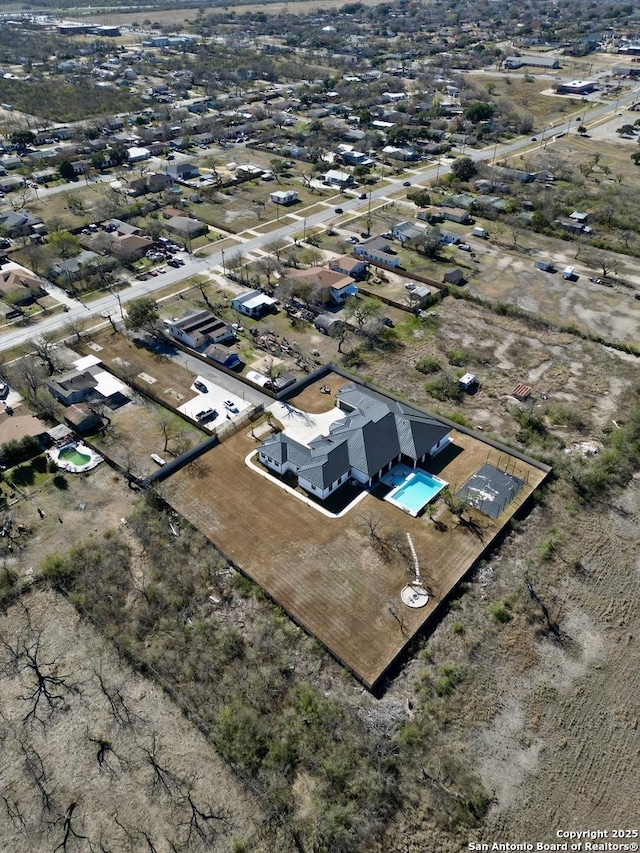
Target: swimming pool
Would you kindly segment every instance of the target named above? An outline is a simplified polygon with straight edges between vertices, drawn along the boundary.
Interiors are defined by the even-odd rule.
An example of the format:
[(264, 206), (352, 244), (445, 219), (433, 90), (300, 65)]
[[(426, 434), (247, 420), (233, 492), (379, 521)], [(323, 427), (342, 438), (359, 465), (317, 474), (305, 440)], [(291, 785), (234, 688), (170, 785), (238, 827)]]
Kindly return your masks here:
[[(408, 471), (399, 484), (395, 486), (385, 499), (415, 517), (442, 489), (446, 487), (448, 483), (422, 470), (404, 469)], [(398, 474), (392, 470), (390, 479), (395, 484), (398, 480)]]
[(61, 447), (55, 447), (47, 451), (49, 458), (61, 469), (73, 473), (79, 473), (91, 470), (103, 461), (102, 457), (92, 449), (79, 441), (73, 441)]
[(90, 454), (86, 454), (79, 452), (76, 447), (71, 445), (61, 449), (58, 458), (64, 462), (69, 462), (78, 467), (84, 467), (91, 459)]

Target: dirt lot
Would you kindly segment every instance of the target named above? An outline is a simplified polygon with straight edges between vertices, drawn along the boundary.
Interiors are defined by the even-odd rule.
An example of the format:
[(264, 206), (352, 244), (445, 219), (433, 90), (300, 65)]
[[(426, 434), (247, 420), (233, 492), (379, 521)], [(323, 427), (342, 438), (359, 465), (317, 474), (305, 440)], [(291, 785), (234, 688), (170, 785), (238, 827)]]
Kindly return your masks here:
[(104, 463), (86, 474), (35, 473), (31, 482), (22, 481), (18, 489), (7, 483), (3, 484), (3, 491), (8, 500), (8, 510), (4, 514), (11, 517), (15, 526), (22, 525), (30, 532), (12, 543), (12, 551), (8, 553), (9, 542), (3, 538), (2, 552), (8, 566), (16, 571), (20, 577), (31, 577), (30, 570), (40, 564), (46, 554), (64, 551), (80, 540), (102, 533), (118, 525), (121, 518), (126, 517), (136, 494), (126, 487), (124, 479)]
[[(367, 683), (372, 685), (512, 515), (544, 477), (543, 472), (517, 461), (516, 471), (528, 484), (495, 522), (484, 516), (477, 516), (482, 532), (479, 536), (458, 525), (443, 502), (439, 501), (438, 517), (447, 528), (439, 532), (427, 517), (413, 519), (389, 504), (370, 495), (343, 518), (327, 518), (301, 501), (283, 492), (246, 466), (243, 459), (257, 447), (252, 435), (240, 432), (170, 479), (163, 487), (163, 494), (175, 508), (215, 542), (244, 571)], [(424, 610), (412, 611), (402, 607), (398, 596), (410, 573), (402, 559), (384, 562), (372, 547), (360, 517), (372, 514), (379, 518), (386, 529), (411, 533), (434, 587), (434, 597)], [(499, 454), (480, 442), (453, 431), (454, 452), (444, 451), (429, 468), (456, 489), (490, 457), (497, 464)], [(437, 569), (426, 556), (438, 552)], [(251, 517), (252, 537), (246, 537), (246, 522)], [(333, 385), (332, 376), (317, 383)]]
[[(159, 687), (135, 674), (89, 624), (79, 620), (73, 605), (53, 593), (37, 591), (26, 596), (0, 618), (3, 678), (0, 682), (0, 701), (3, 717), (3, 757), (0, 776), (6, 807), (0, 811), (0, 847), (19, 853), (56, 848), (68, 836), (68, 847), (117, 850), (174, 849), (189, 851), (230, 851), (231, 838), (246, 839), (258, 823), (255, 803), (239, 786), (208, 742), (183, 716)], [(26, 698), (34, 687), (35, 671), (24, 664), (24, 649), (29, 651), (45, 678), (58, 679), (44, 685), (52, 694), (51, 703), (44, 694), (33, 717), (26, 717), (34, 704)]]
[[(447, 298), (432, 311), (428, 322), (411, 317), (397, 327), (403, 345), (396, 353), (366, 354), (358, 372), (380, 385), (389, 388), (420, 406), (446, 413), (455, 410), (465, 416), (469, 423), (513, 443), (518, 431), (511, 413), (518, 404), (510, 394), (518, 383), (528, 384), (534, 389), (529, 408), (544, 417), (557, 410), (559, 417), (552, 432), (567, 444), (590, 437), (601, 439), (602, 433), (625, 408), (625, 402), (632, 390), (637, 358), (596, 345), (572, 335), (534, 328), (514, 318), (502, 317), (464, 301)], [(437, 401), (425, 390), (425, 382), (440, 374), (425, 376), (414, 368), (422, 358), (433, 358), (449, 376), (468, 371), (476, 374), (480, 382), (478, 393), (463, 396), (461, 403)], [(569, 409), (579, 417), (572, 427), (565, 418)], [(450, 353), (455, 353), (456, 365), (448, 364)]]
[(91, 348), (86, 342), (81, 342), (77, 348), (84, 355), (94, 354), (103, 361), (106, 369), (114, 368), (125, 381), (129, 378), (149, 387), (155, 396), (170, 406), (177, 406), (194, 393), (189, 390), (194, 377), (181, 366), (162, 356), (153, 354), (148, 350), (135, 344), (125, 336), (120, 334), (113, 335), (111, 330), (107, 329), (93, 336)]

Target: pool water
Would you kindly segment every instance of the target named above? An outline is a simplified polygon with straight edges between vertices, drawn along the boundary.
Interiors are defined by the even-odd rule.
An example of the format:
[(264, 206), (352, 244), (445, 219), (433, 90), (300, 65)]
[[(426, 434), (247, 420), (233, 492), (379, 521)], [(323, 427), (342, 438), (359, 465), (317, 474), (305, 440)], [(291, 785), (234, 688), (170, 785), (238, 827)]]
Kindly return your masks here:
[(64, 447), (59, 454), (59, 458), (63, 461), (68, 462), (79, 467), (86, 465), (91, 460), (90, 456), (79, 452), (76, 448), (70, 447)]
[(402, 484), (398, 486), (387, 496), (387, 500), (407, 510), (410, 514), (415, 515), (437, 495), (448, 483), (423, 471), (418, 470), (412, 472), (403, 480)]

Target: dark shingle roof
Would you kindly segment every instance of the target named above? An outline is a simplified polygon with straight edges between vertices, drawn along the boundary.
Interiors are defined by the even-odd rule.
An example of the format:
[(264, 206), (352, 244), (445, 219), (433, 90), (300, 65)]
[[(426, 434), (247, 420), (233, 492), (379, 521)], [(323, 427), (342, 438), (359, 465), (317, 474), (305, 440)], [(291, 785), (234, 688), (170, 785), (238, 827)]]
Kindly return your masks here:
[(449, 428), (427, 415), (403, 403), (394, 401), (373, 391), (365, 391), (352, 384), (338, 391), (338, 400), (348, 409), (345, 417), (332, 425), (328, 436), (315, 438), (307, 447), (281, 433), (265, 440), (261, 446), (266, 455), (280, 465), (287, 461), (296, 466), (298, 475), (321, 489), (326, 488), (353, 468), (372, 477), (401, 454), (417, 461), (450, 432)]

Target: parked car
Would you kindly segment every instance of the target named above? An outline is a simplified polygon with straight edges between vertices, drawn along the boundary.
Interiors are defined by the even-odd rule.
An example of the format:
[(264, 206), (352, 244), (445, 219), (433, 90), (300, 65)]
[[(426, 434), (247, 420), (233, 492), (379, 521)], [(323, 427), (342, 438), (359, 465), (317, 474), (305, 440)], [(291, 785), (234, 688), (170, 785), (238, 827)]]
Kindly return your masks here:
[(403, 187), (407, 187), (411, 186), (411, 182), (408, 180), (407, 180), (403, 182)]
[(233, 401), (229, 400), (224, 400), (224, 405), (230, 412), (234, 413), (238, 413), (239, 411), (238, 407), (237, 406)]
[(0, 382), (0, 399), (5, 399), (7, 396), (9, 391), (9, 387), (7, 383), (4, 382)]
[(359, 200), (366, 200), (368, 197), (367, 193), (360, 193), (359, 196)]
[(212, 408), (208, 408), (197, 413), (196, 416), (196, 421), (203, 423), (217, 418), (218, 414), (216, 410)]
[(203, 393), (207, 393), (209, 389), (208, 388), (206, 384), (199, 380), (194, 381), (194, 388)]

